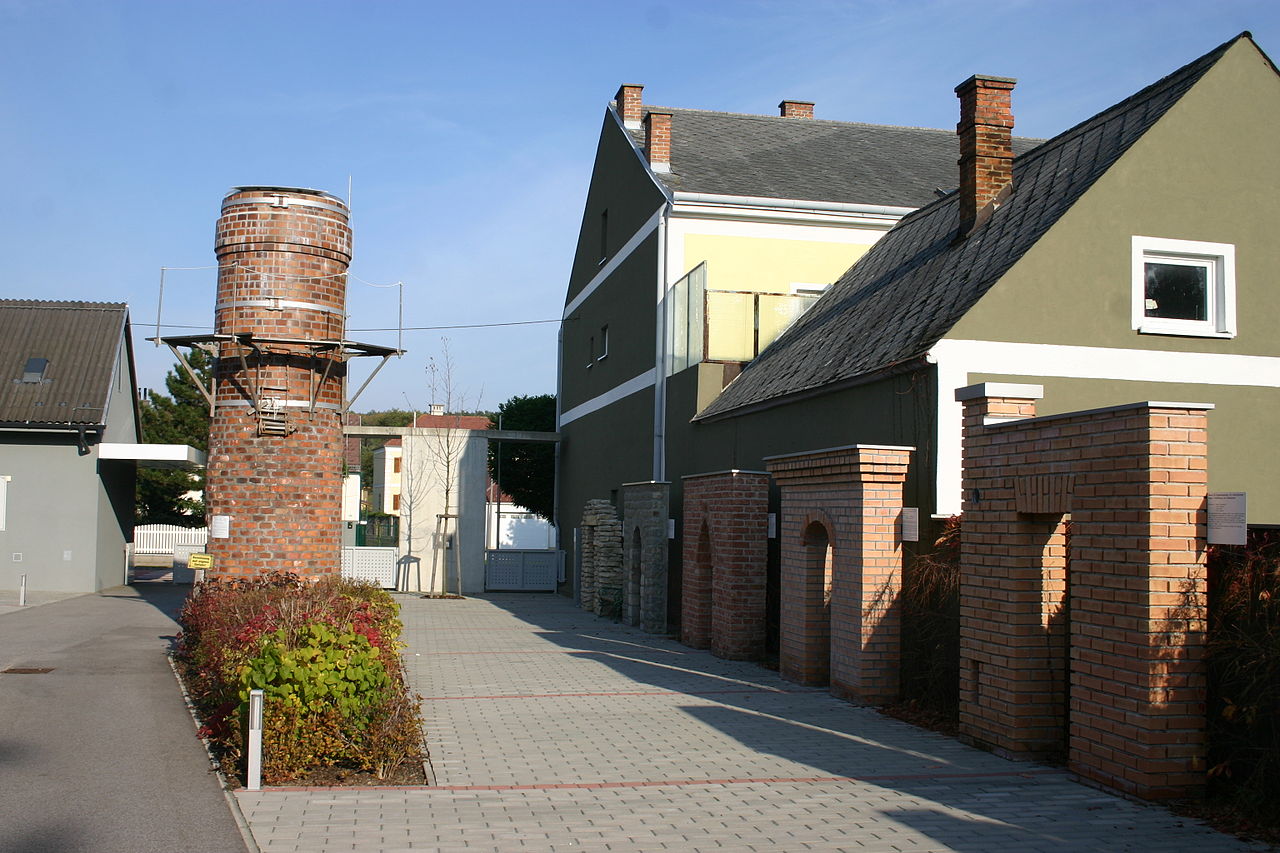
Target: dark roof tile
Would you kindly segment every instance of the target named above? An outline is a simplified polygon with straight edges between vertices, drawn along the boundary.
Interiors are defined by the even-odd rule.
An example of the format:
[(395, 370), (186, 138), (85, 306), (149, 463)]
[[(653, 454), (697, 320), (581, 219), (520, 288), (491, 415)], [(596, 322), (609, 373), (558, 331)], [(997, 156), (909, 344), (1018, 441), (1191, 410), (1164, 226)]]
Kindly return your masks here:
[[(669, 189), (685, 192), (908, 207), (920, 207), (936, 199), (935, 188), (952, 189), (958, 180), (956, 135), (953, 131), (794, 118), (787, 118), (646, 106), (646, 110), (671, 113), (671, 171), (657, 176)], [(1016, 154), (1029, 150), (1042, 140), (1018, 137), (1014, 142)], [(631, 132), (634, 144), (643, 147), (643, 130)]]
[[(127, 305), (117, 303), (61, 302), (30, 300), (0, 300), (0, 422), (14, 424), (75, 426), (104, 424), (114, 370), (128, 368), (116, 362), (127, 319)], [(22, 382), (24, 368), (31, 357), (49, 360), (42, 383)]]
[(714, 418), (816, 392), (824, 387), (859, 381), (922, 357), (1121, 155), (1182, 97), (1231, 45), (1247, 34), (1224, 44), (1136, 94), (1015, 159), (1012, 196), (964, 240), (956, 240), (959, 219), (955, 192), (909, 215), (873, 247), (801, 318), (761, 353), (697, 418)]

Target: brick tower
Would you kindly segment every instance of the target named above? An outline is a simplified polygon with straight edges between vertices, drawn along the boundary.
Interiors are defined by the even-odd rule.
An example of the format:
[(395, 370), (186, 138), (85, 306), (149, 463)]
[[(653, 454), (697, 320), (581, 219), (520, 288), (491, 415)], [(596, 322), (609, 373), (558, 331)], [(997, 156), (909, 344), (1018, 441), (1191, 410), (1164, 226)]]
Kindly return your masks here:
[(306, 189), (252, 186), (235, 188), (224, 198), (216, 230), (215, 249), (219, 264), (213, 343), (217, 348), (206, 494), (211, 536), (207, 547), (216, 562), (210, 576), (232, 577), (284, 571), (315, 578), (340, 572), (340, 517), (343, 452), (341, 419), (346, 369), (344, 339), (346, 271), (351, 258), (352, 237), (346, 204), (327, 193)]

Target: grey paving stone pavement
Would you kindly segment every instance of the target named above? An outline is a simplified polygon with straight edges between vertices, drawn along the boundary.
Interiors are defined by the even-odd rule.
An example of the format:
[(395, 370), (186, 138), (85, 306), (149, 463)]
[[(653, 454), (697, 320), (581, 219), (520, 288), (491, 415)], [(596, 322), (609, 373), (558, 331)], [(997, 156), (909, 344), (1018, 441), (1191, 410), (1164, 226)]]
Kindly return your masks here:
[(958, 851), (962, 853), (1070, 853), (1077, 851), (1238, 851), (1259, 849), (1155, 806), (1133, 802), (1081, 785), (1060, 769), (1007, 761), (789, 682), (753, 664), (729, 662), (585, 613), (556, 596), (496, 594), (459, 601), (402, 597), (408, 676), (422, 700), (436, 784), (414, 789), (239, 791), (237, 799), (263, 852), (286, 851), (802, 851)]

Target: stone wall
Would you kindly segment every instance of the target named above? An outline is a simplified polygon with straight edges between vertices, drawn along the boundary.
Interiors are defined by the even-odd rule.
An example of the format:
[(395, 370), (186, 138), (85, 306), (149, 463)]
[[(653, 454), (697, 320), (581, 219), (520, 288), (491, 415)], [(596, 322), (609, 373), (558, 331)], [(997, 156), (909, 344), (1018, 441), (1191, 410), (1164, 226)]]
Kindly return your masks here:
[(580, 576), (580, 607), (599, 615), (609, 614), (612, 608), (622, 600), (623, 567), (622, 554), (622, 525), (612, 504), (608, 500), (594, 499), (587, 502), (584, 508), (580, 530), (581, 571)]
[(670, 484), (664, 481), (623, 484), (622, 493), (625, 581), (623, 619), (629, 624), (638, 626), (647, 632), (661, 634), (667, 631), (668, 525)]

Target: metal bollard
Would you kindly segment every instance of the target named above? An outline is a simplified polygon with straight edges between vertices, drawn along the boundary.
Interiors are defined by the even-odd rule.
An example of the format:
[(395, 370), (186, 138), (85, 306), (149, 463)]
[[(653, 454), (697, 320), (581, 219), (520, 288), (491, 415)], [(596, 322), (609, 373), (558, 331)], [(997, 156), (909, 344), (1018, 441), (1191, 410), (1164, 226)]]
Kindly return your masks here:
[(27, 603), (26, 584), (27, 575), (23, 573), (20, 577), (19, 598), (18, 603), (20, 607), (25, 607)]
[(247, 754), (247, 770), (246, 789), (252, 791), (261, 790), (262, 731), (263, 725), (263, 708), (264, 694), (261, 689), (250, 690), (249, 699), (249, 723)]

